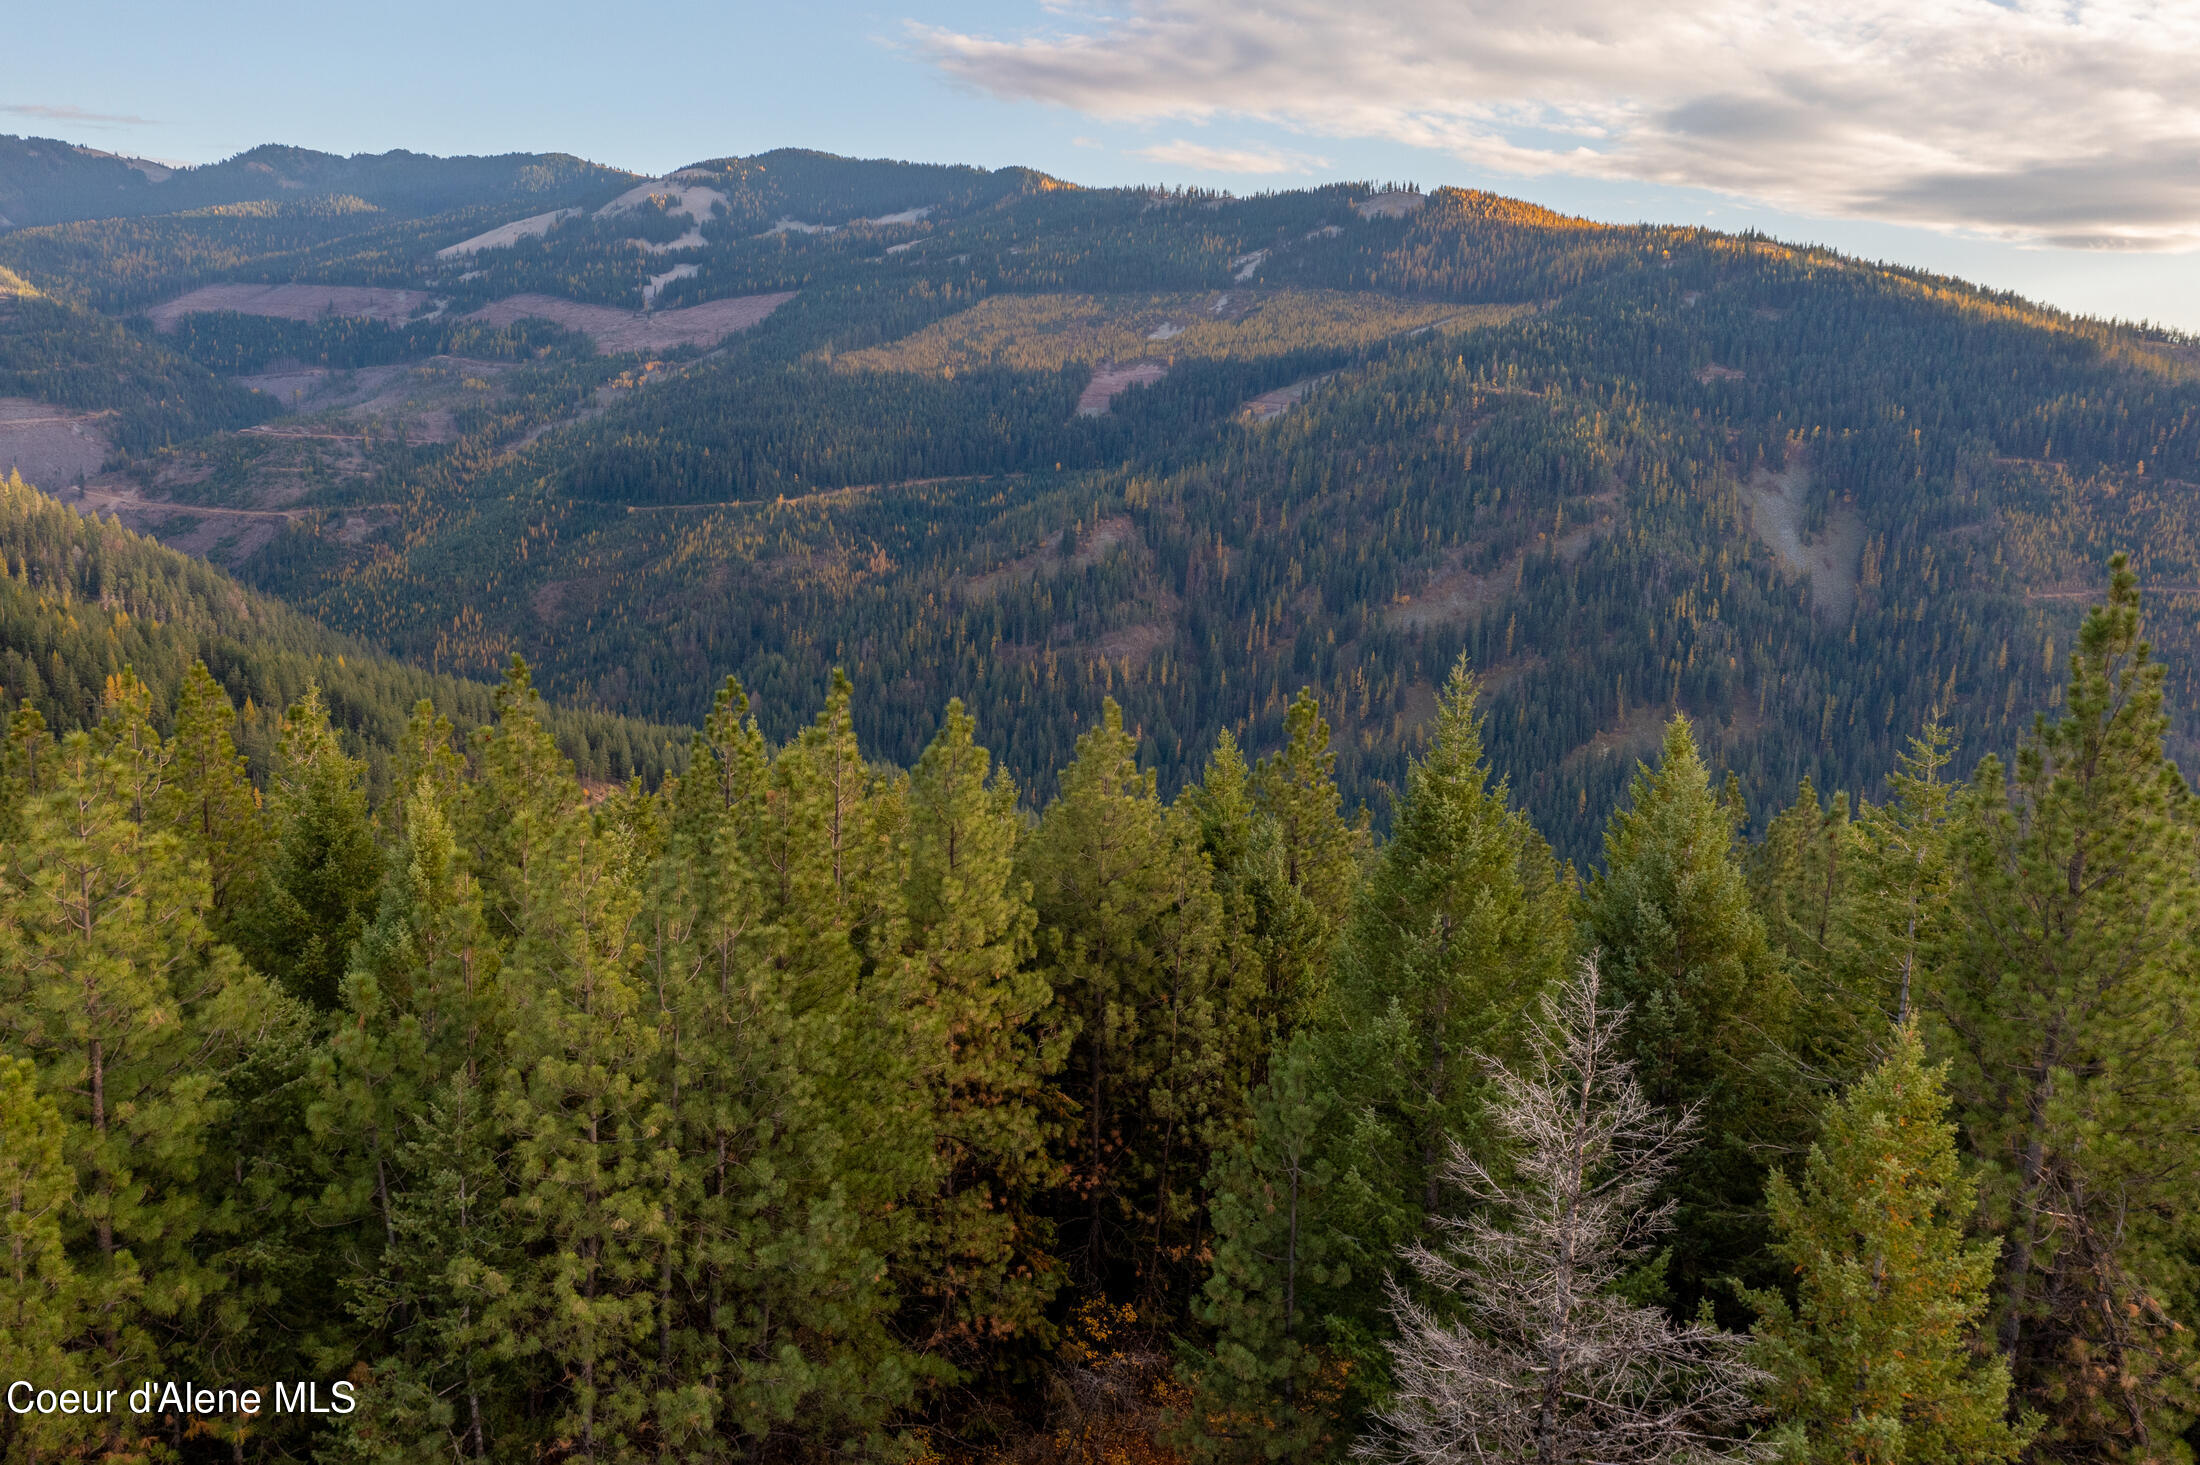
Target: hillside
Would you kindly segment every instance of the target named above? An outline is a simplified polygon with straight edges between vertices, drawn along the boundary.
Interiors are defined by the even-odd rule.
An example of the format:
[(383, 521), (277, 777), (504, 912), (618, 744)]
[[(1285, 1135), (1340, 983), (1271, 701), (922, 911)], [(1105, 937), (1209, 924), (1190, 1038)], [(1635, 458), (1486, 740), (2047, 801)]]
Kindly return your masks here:
[[(2133, 552), (2180, 706), (2192, 705), (2200, 583), (2200, 362), (2190, 344), (2072, 319), (1963, 285), (1748, 236), (1595, 225), (1485, 194), (1329, 188), (1248, 199), (1070, 188), (1040, 174), (864, 162), (793, 152), (709, 161), (581, 205), (484, 204), (399, 220), (370, 197), (23, 229), (0, 239), (0, 260), (74, 314), (87, 360), (128, 345), (207, 397), (174, 426), (76, 425), (111, 447), (80, 499), (203, 555), (324, 621), (426, 666), (486, 676), (521, 651), (554, 693), (647, 719), (697, 720), (725, 672), (741, 674), (787, 737), (845, 666), (867, 748), (912, 761), (946, 697), (964, 697), (1017, 777), (1041, 792), (1107, 694), (1121, 701), (1168, 788), (1190, 775), (1221, 730), (1265, 746), (1298, 687), (1312, 685), (1338, 725), (1347, 797), (1381, 804), (1461, 653), (1487, 677), (1491, 755), (1562, 850), (1587, 859), (1604, 809), (1670, 709), (1685, 708), (1760, 812), (1797, 784), (1865, 790), (1935, 707), (1973, 750), (2003, 743), (2049, 694), (2110, 550)], [(87, 414), (103, 406), (24, 381), (9, 391)]]
[(319, 195), (350, 195), (392, 211), (426, 215), (474, 203), (520, 200), (569, 201), (633, 181), (632, 176), (563, 154), (513, 154), (490, 157), (436, 157), (399, 150), (346, 157), (298, 147), (263, 145), (206, 166), (174, 167), (51, 139), (0, 135), (0, 229), (183, 211), (249, 202)]
[[(463, 732), (491, 720), (490, 686), (458, 677), (433, 674), (397, 661), (246, 589), (214, 568), (115, 524), (81, 516), (8, 474), (0, 483), (0, 701), (37, 708), (47, 726), (63, 732), (98, 722), (108, 678), (129, 668), (152, 690), (155, 724), (166, 725), (185, 672), (202, 660), (240, 710), (236, 738), (257, 772), (264, 773), (283, 711), (315, 682), (349, 747), (367, 760), (372, 788), (386, 786), (388, 763), (416, 703), (427, 698)], [(653, 783), (684, 754), (684, 738), (672, 729), (605, 714), (558, 708), (547, 719), (560, 747), (585, 776), (601, 782), (639, 775)]]

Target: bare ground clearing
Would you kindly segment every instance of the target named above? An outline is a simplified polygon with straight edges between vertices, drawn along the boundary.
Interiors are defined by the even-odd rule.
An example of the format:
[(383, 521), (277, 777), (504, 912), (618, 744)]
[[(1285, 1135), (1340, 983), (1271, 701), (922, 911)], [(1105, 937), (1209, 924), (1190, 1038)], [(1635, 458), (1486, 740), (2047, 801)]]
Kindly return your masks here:
[(596, 217), (609, 218), (638, 208), (653, 197), (663, 197), (668, 201), (666, 212), (684, 214), (698, 226), (710, 220), (718, 207), (729, 204), (724, 194), (712, 187), (661, 179), (637, 185), (598, 209)]
[(232, 378), (238, 384), (272, 397), (288, 411), (313, 411), (357, 405), (379, 394), (390, 380), (402, 374), (407, 369), (397, 364), (344, 370), (303, 366), (279, 367), (265, 372), (242, 375)]
[(1322, 373), (1257, 396), (1246, 403), (1244, 409), (1255, 421), (1266, 421), (1280, 415), (1299, 403), (1319, 384), (1329, 379), (1335, 373)]
[(485, 250), (509, 246), (523, 239), (540, 236), (565, 219), (580, 214), (582, 210), (576, 207), (551, 211), (511, 222), (436, 251), (436, 258), (445, 259), (474, 254)]
[(651, 306), (665, 287), (674, 281), (694, 276), (699, 270), (699, 265), (691, 262), (677, 265), (668, 270), (653, 276), (643, 285), (641, 293), (644, 307)]
[(1355, 205), (1355, 209), (1363, 218), (1370, 219), (1381, 217), (1403, 217), (1419, 210), (1426, 205), (1426, 195), (1416, 192), (1394, 191), (1373, 196)]
[(501, 326), (526, 318), (541, 318), (588, 335), (599, 349), (610, 353), (661, 350), (683, 345), (711, 345), (731, 333), (756, 325), (793, 297), (795, 292), (779, 292), (718, 300), (674, 310), (647, 313), (606, 306), (580, 303), (539, 294), (523, 294), (496, 301), (466, 317)]
[(1806, 577), (1811, 585), (1813, 607), (1824, 620), (1839, 620), (1848, 614), (1855, 601), (1865, 533), (1861, 518), (1848, 508), (1836, 509), (1815, 539), (1805, 540), (1806, 507), (1803, 501), (1811, 480), (1808, 465), (1793, 459), (1779, 475), (1760, 468), (1743, 486), (1742, 492), (1753, 530), (1790, 572)]
[(1414, 630), (1466, 622), (1497, 601), (1511, 587), (1518, 567), (1518, 556), (1486, 574), (1477, 574), (1464, 567), (1463, 552), (1454, 550), (1419, 592), (1403, 598), (1386, 608), (1385, 619), (1393, 626)]
[(1156, 361), (1138, 361), (1120, 365), (1109, 365), (1096, 368), (1091, 379), (1079, 396), (1075, 412), (1080, 416), (1097, 416), (1106, 413), (1115, 397), (1132, 386), (1148, 384), (1161, 380), (1167, 373), (1168, 363)]
[[(993, 475), (970, 474), (929, 477), (827, 489), (789, 499), (782, 495), (776, 502), (782, 504), (791, 503), (814, 507), (850, 502), (858, 498), (874, 494), (947, 483), (980, 481)], [(663, 512), (752, 508), (771, 501), (751, 499), (734, 499), (663, 504), (627, 504), (624, 509), (630, 514)]]
[(70, 411), (26, 398), (0, 398), (0, 477), (13, 470), (29, 483), (50, 491), (97, 472), (111, 450), (103, 422), (107, 414)]
[(146, 313), (158, 330), (170, 330), (183, 315), (200, 312), (232, 311), (244, 314), (307, 321), (331, 315), (357, 317), (400, 323), (420, 313), (430, 299), (425, 291), (395, 288), (312, 284), (226, 284), (205, 286), (150, 308)]

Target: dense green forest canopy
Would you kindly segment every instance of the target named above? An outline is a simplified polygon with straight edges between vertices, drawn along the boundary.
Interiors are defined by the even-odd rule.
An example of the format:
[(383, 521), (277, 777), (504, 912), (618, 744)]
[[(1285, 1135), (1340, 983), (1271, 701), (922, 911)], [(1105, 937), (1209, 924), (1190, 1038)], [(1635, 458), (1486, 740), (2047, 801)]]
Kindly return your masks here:
[[(558, 722), (517, 660), (470, 736), (437, 706), (472, 689), (426, 680), (378, 781), (335, 732), (331, 711), (401, 680), (318, 655), (259, 772), (237, 748), (263, 725), (203, 661), (167, 677), (176, 636), (134, 636), (124, 618), (190, 629), (193, 595), (230, 594), (265, 641), (284, 626), (204, 568), (41, 501), (6, 536), (18, 603), (38, 593), (58, 666), (96, 668), (101, 629), (170, 684), (109, 672), (93, 712), (55, 738), (36, 704), (17, 707), (0, 755), (0, 1195), (11, 1202), (0, 1372), (50, 1394), (186, 1377), (257, 1399), (0, 1413), (4, 1459), (779, 1461), (1427, 1461), (1443, 1440), (1620, 1439), (1686, 1459), (2102, 1460), (2176, 1457), (2191, 1435), (2200, 1051), (2189, 1023), (2200, 801), (2163, 755), (2165, 670), (2146, 645), (2136, 578), (2119, 556), (2030, 732), (1960, 754), (1937, 722), (1917, 728), (1894, 777), (1861, 803), (1804, 788), (1753, 842), (1739, 797), (1676, 714), (1600, 823), (1604, 861), (1586, 880), (1559, 859), (1488, 764), (1481, 688), (1463, 661), (1448, 678), (1380, 841), (1343, 807), (1329, 722), (1303, 694), (1268, 747), (1218, 737), (1197, 777), (1166, 801), (1111, 699), (1033, 812), (952, 702), (909, 767), (869, 756), (845, 678), (793, 736), (771, 739), (737, 679), (721, 686), (678, 775), (593, 790), (552, 738)], [(303, 1378), (328, 1383), (332, 1413), (277, 1400)], [(231, 678), (303, 656), (278, 644)]]

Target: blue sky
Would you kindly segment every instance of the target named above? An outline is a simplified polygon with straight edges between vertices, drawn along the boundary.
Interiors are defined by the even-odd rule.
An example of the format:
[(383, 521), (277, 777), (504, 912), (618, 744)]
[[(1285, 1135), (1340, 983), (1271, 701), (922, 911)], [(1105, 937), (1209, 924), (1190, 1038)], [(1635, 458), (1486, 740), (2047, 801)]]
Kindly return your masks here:
[(1083, 183), (1193, 183), (1245, 192), (1349, 177), (1488, 187), (1596, 218), (1745, 227), (1968, 277), (2079, 311), (2200, 328), (2200, 88), (2200, 16), (2187, 0), (1849, 0), (1838, 8), (1763, 0), (1287, 0), (1122, 0), (961, 0), (893, 6), (825, 0), (807, 4), (385, 4), (347, 9), (235, 0), (217, 5), (76, 0), (11, 15), (0, 128), (166, 159), (207, 162), (269, 140), (338, 151), (565, 151), (652, 174), (701, 158), (795, 144), (862, 156), (1034, 166)]

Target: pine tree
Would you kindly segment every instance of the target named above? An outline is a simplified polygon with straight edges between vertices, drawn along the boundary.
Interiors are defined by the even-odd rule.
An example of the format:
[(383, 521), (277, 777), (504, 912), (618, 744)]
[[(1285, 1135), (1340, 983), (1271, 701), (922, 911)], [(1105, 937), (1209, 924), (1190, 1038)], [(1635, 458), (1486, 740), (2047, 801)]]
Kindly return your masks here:
[(1462, 662), (1446, 684), (1427, 755), (1413, 763), (1392, 832), (1362, 895), (1339, 959), (1331, 1066), (1347, 1113), (1359, 1115), (1352, 1160), (1381, 1210), (1365, 1219), (1369, 1282), (1387, 1257), (1440, 1214), (1448, 1148), (1453, 1141), (1480, 1144), (1489, 1090), (1475, 1055), (1514, 1056), (1540, 994), (1563, 979), (1573, 942), (1567, 885), (1543, 840), (1510, 802), (1509, 784), (1491, 780), (1483, 749), (1477, 684)]
[(94, 746), (107, 755), (113, 792), (125, 803), (129, 819), (142, 824), (154, 817), (167, 784), (174, 749), (160, 738), (152, 723), (153, 701), (151, 690), (129, 667), (105, 677), (101, 719), (91, 731)]
[(448, 816), (460, 807), (466, 790), (466, 761), (459, 751), (451, 719), (438, 713), (430, 701), (417, 702), (398, 743), (392, 763), (390, 793), (377, 813), (386, 839), (394, 840), (403, 835), (413, 799), (418, 796), (424, 779), (437, 806)]
[(1638, 766), (1627, 807), (1615, 813), (1605, 835), (1605, 867), (1584, 890), (1584, 943), (1600, 953), (1610, 992), (1631, 1010), (1625, 1050), (1651, 1100), (1674, 1110), (1701, 1105), (1708, 1138), (1675, 1169), (1672, 1194), (1681, 1201), (1672, 1268), (1684, 1311), (1710, 1292), (1712, 1282), (1761, 1254), (1764, 1241), (1761, 1146), (1795, 1145), (1801, 1137), (1802, 1102), (1786, 1051), (1796, 1005), (1791, 984), (1768, 942), (1735, 855), (1734, 815), (1712, 787), (1685, 718), (1676, 716), (1668, 727), (1658, 768)]
[(1836, 936), (1835, 915), (1841, 904), (1849, 811), (1847, 800), (1838, 794), (1823, 807), (1813, 782), (1806, 776), (1800, 783), (1795, 802), (1770, 821), (1763, 840), (1750, 851), (1747, 874), (1755, 906), (1764, 920), (1769, 938), (1795, 962), (1817, 969), (1828, 966), (1827, 945)]
[(1878, 1000), (1880, 984), (1861, 969), (1876, 958), (1858, 947), (1855, 930), (1862, 858), (1861, 829), (1844, 794), (1837, 793), (1822, 806), (1811, 779), (1801, 781), (1796, 801), (1771, 821), (1762, 840), (1746, 852), (1745, 870), (1753, 904), (1794, 989), (1787, 1047), (1800, 1083), (1807, 1079), (1831, 1090), (1857, 1076), (1871, 1063), (1873, 1042), (1885, 1033), (1888, 1020)]
[(1251, 771), (1231, 733), (1222, 732), (1199, 783), (1183, 790), (1178, 802), (1194, 823), (1208, 861), (1219, 910), (1218, 947), (1212, 966), (1219, 1058), (1224, 1070), (1223, 1084), (1232, 1093), (1247, 1093), (1258, 1084), (1279, 1030), (1295, 1028), (1312, 993), (1295, 967), (1281, 970), (1269, 959), (1280, 935), (1287, 944), (1300, 928), (1310, 926), (1310, 908), (1285, 882), (1285, 868), (1273, 823), (1255, 812), (1251, 795)]
[(572, 810), (541, 838), (516, 885), (518, 933), (501, 974), (511, 1019), (497, 1118), (511, 1136), (515, 1202), (528, 1258), (496, 1323), (527, 1341), (564, 1385), (557, 1429), (584, 1459), (617, 1461), (651, 1454), (653, 1390), (645, 1349), (653, 1336), (659, 1267), (668, 1224), (663, 1143), (669, 1120), (650, 1081), (658, 1030), (644, 1007), (636, 926), (640, 897), (629, 877), (627, 853), (585, 808)]
[(987, 1352), (1035, 1335), (1059, 1280), (1050, 1251), (1051, 1229), (1038, 1207), (1059, 1176), (1048, 1143), (1055, 1105), (1051, 1088), (1068, 1043), (1052, 1013), (1053, 989), (1030, 962), (1035, 923), (1029, 889), (1012, 868), (1019, 829), (1014, 782), (988, 774), (991, 756), (974, 741), (974, 724), (958, 701), (951, 701), (942, 727), (917, 763), (909, 782), (905, 898), (914, 997), (931, 1053), (923, 1075), (934, 1100), (939, 1177), (924, 1236), (907, 1262), (919, 1344), (968, 1368), (983, 1365)]
[(218, 922), (225, 926), (256, 901), (267, 841), (257, 795), (234, 741), (235, 711), (226, 694), (201, 662), (194, 662), (178, 694), (169, 775), (157, 804), (160, 819), (206, 858)]
[(919, 1080), (936, 1026), (914, 1000), (902, 901), (901, 784), (865, 766), (855, 745), (847, 684), (839, 678), (818, 721), (766, 763), (753, 723), (740, 723), (738, 689), (723, 699), (675, 801), (667, 850), (712, 849), (700, 880), (662, 872), (652, 888), (645, 967), (658, 994), (659, 1093), (674, 1108), (679, 1159), (669, 1167), (671, 1251), (658, 1253), (658, 1292), (672, 1300), (658, 1343), (660, 1416), (680, 1449), (707, 1455), (714, 1437), (742, 1436), (751, 1446), (878, 1452), (894, 1448), (897, 1413), (953, 1371), (896, 1336), (897, 1292), (938, 1216), (929, 1206), (944, 1155), (936, 1133), (939, 1093)]
[(561, 754), (544, 724), (544, 705), (524, 660), (515, 655), (495, 695), (496, 721), (472, 734), (471, 752), (477, 775), (454, 822), (479, 884), (491, 935), (501, 945), (509, 945), (518, 935), (523, 904), (520, 887), (557, 837), (570, 811), (581, 803), (581, 789), (570, 762)]
[(1915, 1023), (1900, 1028), (1890, 1053), (1831, 1109), (1797, 1186), (1778, 1173), (1767, 1187), (1775, 1254), (1799, 1279), (1795, 1305), (1770, 1289), (1744, 1295), (1763, 1315), (1756, 1327), (1756, 1360), (1772, 1378), (1764, 1399), (1780, 1422), (1780, 1458), (1826, 1465), (1936, 1465), (2013, 1460), (2023, 1451), (2032, 1430), (2006, 1422), (2009, 1370), (1999, 1357), (1981, 1361), (1973, 1348), (1999, 1249), (1995, 1242), (1965, 1240), (1977, 1187), (1960, 1169), (1942, 1081), (1944, 1070), (1929, 1066)]
[(75, 1176), (75, 1200), (65, 1233), (84, 1293), (84, 1319), (96, 1345), (83, 1370), (87, 1384), (159, 1372), (163, 1336), (185, 1329), (223, 1283), (201, 1248), (236, 1225), (234, 1189), (202, 1184), (201, 1167), (231, 1105), (223, 1083), (257, 1034), (282, 1025), (290, 1009), (208, 931), (211, 897), (204, 865), (188, 858), (174, 833), (130, 817), (145, 800), (143, 740), (77, 733), (54, 750), (43, 793), (28, 800), (0, 887), (0, 1054), (33, 1061), (42, 1093), (61, 1112), (67, 1163)]
[[(1398, 1248), (1425, 1234), (1444, 1204), (1445, 1157), (1456, 1140), (1486, 1146), (1489, 1085), (1475, 1055), (1517, 1055), (1536, 996), (1563, 977), (1574, 939), (1567, 884), (1545, 845), (1486, 768), (1475, 682), (1462, 665), (1447, 682), (1428, 753), (1412, 765), (1389, 843), (1377, 857), (1340, 948), (1324, 1016), (1291, 1061), (1307, 1065), (1286, 1090), (1265, 1092), (1215, 1171), (1216, 1254), (1205, 1303), (1217, 1336), (1212, 1355), (1193, 1368), (1201, 1407), (1223, 1418), (1212, 1448), (1226, 1454), (1256, 1448), (1247, 1420), (1274, 1420), (1292, 1455), (1329, 1448), (1384, 1391), (1386, 1321), (1380, 1279)], [(1295, 1245), (1277, 1245), (1277, 1196), (1286, 1168), (1300, 1174)], [(1287, 1236), (1295, 1213), (1288, 1203), (1280, 1211)], [(1288, 1315), (1292, 1342), (1278, 1346)]]
[(432, 777), (424, 774), (407, 800), (403, 834), (390, 854), (377, 915), (355, 946), (341, 989), (341, 1006), (318, 1065), (319, 1097), (308, 1118), (336, 1172), (323, 1205), (322, 1225), (338, 1215), (370, 1216), (383, 1244), (392, 1244), (396, 1198), (410, 1178), (394, 1168), (403, 1129), (454, 1076), (485, 1083), (503, 1035), (497, 984), (499, 955), (488, 936), (475, 883), (467, 872)]
[(342, 752), (317, 686), (309, 685), (303, 697), (285, 715), (269, 801), (274, 838), (265, 883), (255, 910), (241, 924), (246, 954), (294, 995), (325, 1011), (335, 1008), (350, 951), (372, 913), (382, 866), (368, 814), (363, 764)]
[(10, 718), (5, 744), (0, 744), (0, 842), (11, 842), (19, 836), (23, 811), (28, 798), (43, 791), (44, 778), (52, 763), (54, 740), (36, 706), (18, 706)]
[[(1349, 916), (1369, 838), (1365, 809), (1350, 823), (1341, 816), (1341, 797), (1335, 781), (1336, 754), (1330, 746), (1330, 729), (1311, 690), (1302, 690), (1286, 714), (1284, 747), (1260, 761), (1251, 782), (1255, 807), (1275, 822), (1287, 882), (1311, 904), (1333, 943)], [(1331, 950), (1319, 946), (1305, 953), (1304, 960), (1315, 973), (1325, 972)]]
[[(63, 1244), (63, 1222), (74, 1199), (74, 1177), (65, 1159), (64, 1118), (39, 1088), (35, 1069), (28, 1060), (0, 1056), (0, 1379), (53, 1387), (80, 1377), (67, 1350), (85, 1331), (79, 1284)], [(0, 1415), (0, 1459), (15, 1461), (89, 1453), (99, 1434), (96, 1421), (62, 1415), (40, 1415), (10, 1409)]]
[(1328, 1345), (1320, 1304), (1351, 1276), (1325, 1206), (1337, 1174), (1326, 1154), (1335, 1098), (1323, 1074), (1316, 1040), (1310, 1033), (1288, 1042), (1277, 1055), (1242, 1133), (1219, 1151), (1210, 1184), (1215, 1256), (1196, 1314), (1215, 1333), (1215, 1347), (1182, 1370), (1194, 1392), (1177, 1443), (1197, 1458), (1213, 1460), (1313, 1460), (1333, 1455), (1349, 1434), (1344, 1383), (1347, 1365)]
[(1302, 692), (1287, 716), (1287, 746), (1250, 770), (1230, 733), (1223, 732), (1202, 780), (1182, 796), (1198, 823), (1223, 911), (1222, 1010), (1232, 1091), (1249, 1092), (1264, 1081), (1269, 1053), (1314, 1017), (1325, 997), (1333, 955), (1348, 915), (1367, 831), (1341, 819), (1328, 729), (1310, 693)]
[(1066, 1137), (1072, 1207), (1065, 1221), (1067, 1256), (1084, 1284), (1158, 1308), (1187, 1281), (1183, 1273), (1199, 1242), (1204, 1217), (1193, 1189), (1208, 1169), (1207, 1128), (1221, 1100), (1224, 1052), (1213, 987), (1222, 913), (1191, 810), (1168, 810), (1156, 796), (1154, 775), (1137, 767), (1136, 744), (1111, 698), (1061, 777), (1061, 795), (1047, 810), (1027, 846), (1026, 867), (1040, 921), (1042, 955), (1058, 1000), (1077, 1026), (1064, 1084), (1080, 1107), (1074, 1133)]
[(2195, 886), (2195, 817), (2183, 780), (2163, 756), (2163, 673), (2142, 637), (2136, 579), (2120, 555), (2113, 563), (2108, 602), (2089, 613), (2072, 656), (2064, 717), (2036, 723), (2009, 775), (1995, 758), (1982, 759), (1959, 819), (1956, 936), (1939, 1008), (1955, 1059), (1951, 1083), (1968, 1146), (1987, 1167), (1980, 1210), (1985, 1227), (2004, 1242), (1993, 1326), (2021, 1402), (2046, 1417), (2040, 1446), (2054, 1459), (2146, 1457), (2166, 1450), (2194, 1416), (2189, 1335), (2175, 1321), (2195, 1297), (2190, 1198), (2200, 1172), (2189, 1116), (2200, 1110), (2200, 1066), (2189, 998), (2200, 972), (2190, 929), (2200, 898)]
[(1476, 1206), (1465, 1218), (1442, 1218), (1440, 1247), (1416, 1242), (1403, 1253), (1427, 1291), (1457, 1311), (1419, 1300), (1394, 1279), (1388, 1288), (1399, 1336), (1390, 1346), (1396, 1390), (1355, 1452), (1366, 1459), (1400, 1461), (1664, 1462), (1762, 1458), (1762, 1450), (1740, 1437), (1753, 1411), (1747, 1392), (1761, 1377), (1739, 1356), (1742, 1339), (1700, 1322), (1681, 1324), (1620, 1294), (1618, 1283), (1672, 1220), (1673, 1205), (1651, 1203), (1697, 1122), (1694, 1109), (1673, 1116), (1644, 1095), (1621, 1051), (1626, 1012), (1603, 1007), (1596, 963), (1590, 958), (1566, 987), (1546, 994), (1526, 1064), (1496, 1071), (1495, 1127), (1504, 1140), (1503, 1158), (1479, 1159), (1455, 1143), (1445, 1165), (1452, 1188)]
[(1867, 807), (1855, 824), (1849, 898), (1837, 918), (1853, 972), (1852, 985), (1873, 1010), (1899, 1025), (1908, 1021), (1926, 995), (1938, 989), (1937, 966), (1950, 940), (1955, 872), (1952, 845), (1952, 795), (1958, 791), (1940, 775), (1953, 758), (1948, 730), (1936, 721), (1915, 738), (1889, 778), (1889, 801)]
[(524, 1421), (516, 1418), (523, 1381), (512, 1369), (509, 1292), (521, 1263), (512, 1234), (498, 1133), (476, 1078), (460, 1069), (407, 1120), (407, 1135), (390, 1158), (409, 1183), (394, 1196), (385, 1249), (351, 1287), (350, 1311), (366, 1333), (387, 1345), (371, 1362), (372, 1377), (358, 1413), (344, 1421), (343, 1456), (390, 1465), (485, 1459), (513, 1433), (524, 1439)]

